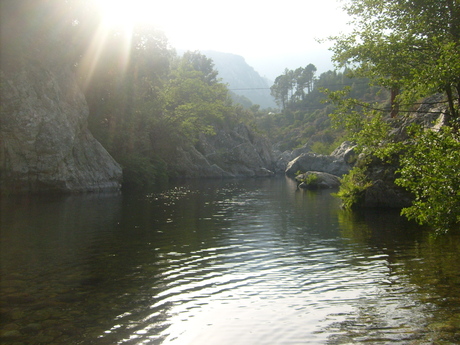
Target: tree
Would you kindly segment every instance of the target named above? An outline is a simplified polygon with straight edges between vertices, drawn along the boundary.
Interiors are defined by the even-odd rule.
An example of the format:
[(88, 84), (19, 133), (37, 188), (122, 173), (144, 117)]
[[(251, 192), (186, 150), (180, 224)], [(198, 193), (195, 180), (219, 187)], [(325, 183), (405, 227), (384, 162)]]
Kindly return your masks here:
[(274, 97), (277, 104), (282, 106), (283, 111), (288, 107), (289, 103), (294, 103), (299, 100), (305, 100), (306, 93), (305, 92), (306, 88), (308, 93), (312, 92), (315, 78), (316, 67), (311, 63), (304, 68), (300, 67), (295, 70), (290, 70), (286, 68), (283, 74), (277, 77), (271, 89), (271, 95)]
[(156, 118), (161, 116), (164, 105), (164, 99), (163, 86), (170, 70), (170, 62), (172, 54), (168, 47), (166, 38), (163, 33), (151, 27), (139, 26), (134, 29), (129, 46), (125, 45), (124, 38), (115, 31), (110, 33), (103, 43), (97, 60), (90, 58), (83, 60), (79, 69), (81, 81), (90, 110), (89, 125), (94, 134), (115, 158), (122, 161), (123, 157), (136, 153), (149, 151), (148, 146), (149, 131), (154, 124)]
[[(384, 86), (393, 91), (396, 102), (407, 104), (406, 110), (414, 100), (439, 92), (445, 93), (453, 123), (457, 123), (459, 118), (460, 70), (460, 2), (456, 0), (420, 0), (412, 1), (390, 0), (351, 0), (345, 8), (353, 19), (354, 29), (351, 34), (331, 38), (335, 41), (334, 52), (334, 60), (341, 66), (350, 66), (354, 68), (354, 75), (369, 77), (374, 83)], [(400, 95), (395, 97), (400, 89)]]
[(368, 77), (372, 83), (383, 86), (392, 91), (391, 114), (395, 115), (398, 110), (408, 114), (416, 101), (436, 93), (444, 93), (448, 118), (447, 125), (437, 131), (420, 129), (409, 132), (409, 140), (403, 144), (393, 141), (381, 115), (384, 109), (355, 99), (343, 99), (340, 92), (331, 93), (332, 99), (337, 99), (342, 106), (335, 114), (336, 118), (352, 130), (354, 138), (367, 153), (385, 159), (398, 157), (400, 163), (399, 176), (395, 182), (416, 196), (412, 206), (401, 211), (410, 218), (443, 230), (451, 229), (460, 224), (460, 206), (458, 172), (460, 168), (459, 146), (460, 116), (459, 112), (460, 90), (460, 2), (456, 0), (414, 0), (410, 1), (392, 0), (350, 0), (347, 11), (353, 17), (354, 29), (351, 34), (335, 37), (334, 58), (338, 65), (352, 67), (351, 75)]
[(301, 77), (307, 89), (307, 93), (308, 93), (312, 92), (315, 78), (315, 73), (317, 70), (316, 66), (312, 64), (308, 64), (304, 69)]
[(283, 110), (285, 110), (287, 103), (289, 99), (289, 91), (292, 90), (292, 81), (290, 78), (289, 73), (284, 72), (286, 73), (281, 75), (275, 79), (274, 83), (270, 89), (271, 91), (271, 95), (274, 97), (277, 104), (281, 106)]
[(214, 70), (212, 61), (205, 56), (195, 52), (186, 52), (181, 59), (180, 57), (175, 63), (168, 82), (165, 86), (166, 92), (166, 101), (165, 116), (170, 124), (174, 124), (173, 128), (182, 136), (187, 137), (192, 140), (196, 140), (200, 133), (213, 133), (213, 125), (220, 123), (232, 112), (231, 103), (227, 87), (217, 80), (217, 71)]
[[(296, 90), (295, 95), (300, 96), (301, 100), (305, 100), (306, 94), (312, 93), (315, 77), (315, 73), (318, 69), (311, 63), (304, 68), (300, 67), (294, 71), (293, 75), (296, 85)], [(305, 93), (305, 89), (307, 89), (307, 93)]]
[(183, 65), (182, 67), (185, 68), (185, 65), (191, 71), (196, 71), (201, 73), (201, 79), (210, 85), (214, 84), (218, 82), (217, 78), (218, 74), (217, 70), (214, 69), (214, 64), (212, 60), (208, 58), (204, 55), (196, 51), (194, 52), (188, 51), (184, 53), (182, 61)]
[(297, 100), (300, 96), (300, 99), (304, 100), (305, 98), (305, 90), (304, 90), (307, 86), (307, 80), (303, 77), (304, 69), (305, 68), (300, 67), (295, 70), (294, 71), (293, 75), (296, 85), (296, 91), (294, 94)]

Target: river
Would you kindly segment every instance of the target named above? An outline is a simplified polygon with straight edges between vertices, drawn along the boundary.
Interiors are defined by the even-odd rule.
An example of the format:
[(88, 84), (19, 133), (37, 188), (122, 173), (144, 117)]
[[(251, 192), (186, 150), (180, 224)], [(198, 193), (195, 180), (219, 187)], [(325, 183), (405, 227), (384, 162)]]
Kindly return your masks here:
[(141, 344), (259, 345), (290, 344), (447, 344), (460, 343), (460, 235), (437, 236), (401, 218), (393, 211), (375, 210), (356, 214), (343, 211), (330, 191), (299, 191), (292, 180), (281, 178), (267, 179), (240, 179), (180, 182), (153, 193), (2, 197), (1, 202), (0, 342), (7, 344)]

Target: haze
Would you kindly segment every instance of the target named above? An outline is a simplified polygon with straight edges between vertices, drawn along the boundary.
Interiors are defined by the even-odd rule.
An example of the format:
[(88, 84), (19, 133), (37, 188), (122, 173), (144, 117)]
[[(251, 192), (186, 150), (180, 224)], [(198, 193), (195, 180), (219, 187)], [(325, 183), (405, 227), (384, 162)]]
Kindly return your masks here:
[(196, 0), (192, 2), (184, 0), (173, 0), (158, 2), (143, 0), (98, 0), (106, 9), (107, 14), (117, 21), (148, 20), (162, 29), (166, 34), (171, 45), (179, 50), (212, 50), (240, 55), (262, 75), (272, 79), (281, 74), (286, 67), (291, 69), (311, 63), (316, 64), (319, 73), (332, 68), (328, 43), (319, 44), (316, 40), (340, 33), (346, 28), (347, 16), (341, 9), (343, 0), (324, 0), (320, 1), (304, 0), (269, 1), (255, 0), (235, 0), (231, 2), (216, 2), (212, 0)]
[(310, 0), (264, 1), (247, 1), (239, 0), (216, 6), (216, 2), (205, 0), (199, 0), (188, 4), (186, 11), (181, 12), (179, 24), (163, 23), (163, 26), (172, 45), (178, 48), (194, 50), (216, 50), (240, 55), (261, 74), (273, 79), (278, 75), (282, 73), (285, 67), (294, 68), (313, 63), (322, 71), (332, 68), (327, 43), (320, 44), (315, 40), (337, 34), (345, 29), (348, 17), (341, 9), (341, 3), (335, 0), (314, 1)]
[[(332, 68), (327, 43), (320, 44), (315, 40), (337, 34), (345, 29), (348, 17), (341, 9), (341, 3), (335, 0), (314, 1), (310, 0), (264, 1), (259, 0), (251, 1), (236, 0), (217, 5), (215, 1), (203, 0), (186, 3), (184, 10), (178, 14), (178, 21), (168, 22), (163, 22), (162, 25), (172, 45), (180, 49), (199, 50), (213, 50), (240, 55), (261, 74), (271, 79), (282, 73), (285, 67), (294, 68), (313, 63), (322, 71)], [(178, 1), (173, 1), (167, 4), (171, 11), (176, 10)]]

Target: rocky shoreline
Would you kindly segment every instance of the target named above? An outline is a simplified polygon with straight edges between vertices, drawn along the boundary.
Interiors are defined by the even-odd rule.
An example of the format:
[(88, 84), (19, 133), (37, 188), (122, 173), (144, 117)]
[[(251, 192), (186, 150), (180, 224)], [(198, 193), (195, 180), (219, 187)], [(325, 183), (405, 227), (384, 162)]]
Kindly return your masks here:
[[(297, 180), (301, 188), (313, 189), (318, 188), (337, 188), (337, 180), (327, 176), (329, 174), (339, 179), (362, 161), (370, 159), (371, 163), (367, 165), (366, 175), (371, 184), (363, 192), (357, 208), (393, 208), (400, 209), (412, 205), (413, 196), (408, 192), (394, 183), (398, 168), (397, 164), (384, 162), (374, 157), (367, 157), (362, 154), (358, 156), (354, 150), (355, 146), (349, 142), (345, 142), (329, 156), (315, 154), (304, 148), (296, 157), (292, 157), (294, 152), (286, 152), (278, 155), (280, 163), (285, 157), (293, 158), (286, 165), (285, 171), (286, 175)], [(423, 125), (426, 130), (437, 130), (445, 123), (448, 116), (448, 109), (440, 101), (441, 95), (435, 95), (426, 99), (417, 110), (403, 117), (388, 120), (393, 129), (390, 134), (392, 140), (403, 142), (407, 140), (406, 129), (414, 123)], [(307, 180), (312, 180), (311, 174), (317, 175), (310, 187)]]
[[(110, 191), (121, 189), (122, 181), (122, 168), (92, 135), (88, 129), (87, 121), (89, 110), (85, 99), (70, 68), (45, 61), (29, 60), (14, 71), (0, 70), (2, 105), (2, 125), (0, 129), (0, 190), (7, 193), (36, 192), (77, 192)], [(232, 127), (228, 125), (217, 128), (215, 134), (202, 134), (195, 143), (185, 141), (177, 147), (175, 153), (168, 162), (168, 170), (175, 176), (183, 178), (211, 178), (268, 177), (283, 173), (292, 178), (297, 178), (301, 187), (316, 188), (336, 188), (342, 176), (348, 173), (361, 158), (356, 155), (353, 143), (345, 142), (330, 155), (321, 155), (312, 152), (308, 146), (289, 151), (281, 152), (273, 148), (268, 139), (256, 133), (244, 123), (238, 123)], [(411, 196), (394, 184), (396, 167), (374, 160), (367, 171), (372, 184), (365, 192), (361, 207), (407, 207), (411, 201)], [(423, 123), (426, 127), (442, 125), (447, 111), (438, 105), (436, 95), (420, 106), (420, 110), (394, 122), (393, 136), (399, 140), (405, 140), (405, 128), (412, 123)], [(303, 183), (308, 180), (316, 179), (317, 183), (313, 187)]]

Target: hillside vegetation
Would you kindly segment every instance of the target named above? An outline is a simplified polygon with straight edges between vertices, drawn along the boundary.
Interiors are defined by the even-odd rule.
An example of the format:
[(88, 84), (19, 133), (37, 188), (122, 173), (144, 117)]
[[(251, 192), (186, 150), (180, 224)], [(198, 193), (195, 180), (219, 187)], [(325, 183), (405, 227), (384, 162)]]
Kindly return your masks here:
[(19, 63), (18, 59), (32, 59), (41, 63), (46, 69), (46, 64), (56, 64), (71, 67), (76, 75), (89, 108), (88, 125), (92, 133), (123, 168), (125, 186), (141, 186), (145, 188), (169, 177), (177, 176), (180, 172), (175, 169), (178, 149), (197, 145), (203, 135), (213, 135), (222, 131), (232, 131), (238, 124), (251, 122), (252, 113), (241, 106), (234, 104), (227, 86), (221, 81), (211, 59), (197, 52), (186, 52), (179, 57), (162, 32), (150, 25), (136, 25), (128, 35), (121, 28), (104, 26), (101, 15), (94, 9), (91, 1), (81, 0), (60, 1), (56, 0), (44, 1), (2, 1), (2, 19), (15, 18), (15, 22), (8, 19), (7, 33), (2, 29), (3, 43), (7, 43), (6, 53), (2, 53), (2, 70), (9, 71), (14, 75), (16, 66), (23, 66), (27, 61)]
[(280, 151), (289, 150), (305, 145), (309, 146), (315, 153), (330, 154), (344, 139), (344, 132), (342, 128), (334, 127), (330, 116), (337, 107), (330, 101), (326, 92), (348, 89), (351, 96), (364, 101), (378, 104), (382, 107), (389, 107), (389, 92), (383, 87), (369, 85), (369, 78), (351, 78), (349, 75), (351, 71), (346, 69), (342, 72), (334, 71), (328, 71), (316, 76), (316, 67), (310, 63), (306, 68), (299, 67), (296, 71), (286, 69), (284, 73), (276, 78), (275, 83), (271, 88), (271, 92), (281, 109), (279, 112), (260, 112), (256, 117), (257, 127), (268, 134)]

